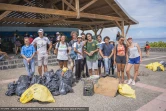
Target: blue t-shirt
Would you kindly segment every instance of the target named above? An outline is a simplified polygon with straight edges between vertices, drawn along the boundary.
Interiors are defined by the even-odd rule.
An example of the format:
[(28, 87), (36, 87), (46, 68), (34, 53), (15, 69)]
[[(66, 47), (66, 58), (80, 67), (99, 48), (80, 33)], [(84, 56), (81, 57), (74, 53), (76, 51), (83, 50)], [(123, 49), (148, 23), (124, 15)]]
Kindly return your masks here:
[(24, 45), (21, 50), (21, 55), (23, 55), (28, 58), (29, 58), (35, 53), (35, 49), (33, 45), (29, 45), (29, 46)]
[(110, 44), (106, 45), (104, 42), (100, 48), (103, 53), (104, 56), (110, 56), (114, 47), (112, 44)]

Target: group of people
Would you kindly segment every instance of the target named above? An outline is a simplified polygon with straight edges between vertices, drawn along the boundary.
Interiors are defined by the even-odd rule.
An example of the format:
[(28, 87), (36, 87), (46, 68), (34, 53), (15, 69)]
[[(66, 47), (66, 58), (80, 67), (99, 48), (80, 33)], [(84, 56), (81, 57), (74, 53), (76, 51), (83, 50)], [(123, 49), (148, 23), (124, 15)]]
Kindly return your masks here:
[[(101, 35), (97, 35), (96, 39), (97, 40), (93, 39), (92, 34), (90, 33), (85, 34), (83, 33), (79, 36), (77, 32), (73, 31), (71, 34), (72, 39), (68, 44), (66, 41), (66, 37), (67, 36), (63, 35), (58, 36), (59, 38), (55, 44), (53, 45), (47, 37), (43, 36), (44, 32), (44, 30), (39, 28), (38, 33), (39, 37), (35, 38), (30, 45), (30, 39), (28, 38), (24, 37), (24, 41), (25, 45), (21, 48), (21, 54), (23, 58), (24, 63), (29, 76), (33, 75), (35, 71), (35, 66), (34, 55), (37, 54), (38, 66), (38, 72), (42, 77), (42, 67), (44, 67), (44, 72), (48, 71), (47, 70), (48, 58), (50, 51), (54, 46), (54, 54), (58, 55), (57, 56), (57, 59), (59, 63), (59, 66), (61, 69), (69, 67), (68, 63), (70, 60), (71, 70), (73, 70), (75, 66), (75, 76), (77, 81), (78, 81), (83, 77), (88, 77), (94, 74), (102, 76), (114, 76), (114, 71), (117, 66), (117, 76), (119, 79), (120, 83), (124, 83), (124, 72), (126, 71), (127, 77), (128, 79), (126, 84), (130, 84), (135, 85), (135, 82), (138, 74), (139, 66), (142, 60), (142, 55), (141, 50), (138, 44), (137, 43), (133, 43), (132, 38), (127, 39), (120, 35), (118, 36), (117, 43), (111, 40), (108, 36), (104, 37), (103, 41), (102, 43), (102, 39)], [(134, 76), (133, 81), (130, 76), (130, 71), (133, 65), (134, 67)], [(104, 66), (104, 74), (101, 74), (101, 70)], [(86, 68), (86, 72), (84, 75), (84, 66)], [(37, 47), (37, 51), (36, 49), (35, 47)], [(112, 74), (109, 73), (112, 72)], [(125, 69), (126, 66), (126, 70)]]

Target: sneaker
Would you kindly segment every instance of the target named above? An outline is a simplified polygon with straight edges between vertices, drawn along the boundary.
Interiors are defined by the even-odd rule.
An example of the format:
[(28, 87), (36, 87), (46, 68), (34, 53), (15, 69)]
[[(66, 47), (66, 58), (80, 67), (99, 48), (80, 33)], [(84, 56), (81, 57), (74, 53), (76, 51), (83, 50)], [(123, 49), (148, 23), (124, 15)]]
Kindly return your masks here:
[(129, 79), (127, 83), (128, 85), (132, 83), (132, 79)]
[(133, 79), (132, 84), (133, 85), (135, 85), (135, 81)]

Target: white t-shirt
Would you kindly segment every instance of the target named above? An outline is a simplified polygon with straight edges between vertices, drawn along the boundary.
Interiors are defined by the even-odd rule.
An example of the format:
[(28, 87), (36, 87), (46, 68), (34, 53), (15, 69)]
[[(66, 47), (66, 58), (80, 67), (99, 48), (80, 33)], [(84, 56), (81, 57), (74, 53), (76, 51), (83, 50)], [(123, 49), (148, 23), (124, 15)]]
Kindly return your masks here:
[(35, 38), (31, 44), (34, 45), (36, 44), (37, 45), (37, 49), (38, 53), (42, 53), (43, 54), (47, 53), (47, 44), (50, 44), (50, 42), (48, 38), (46, 37), (44, 37), (40, 38), (42, 37), (38, 37), (36, 38)]
[[(82, 43), (81, 41), (79, 45), (78, 42), (75, 42), (74, 44), (74, 48), (76, 48), (78, 52), (82, 53), (83, 51), (82, 52), (83, 48), (82, 50), (84, 43), (83, 45), (83, 41)], [(83, 59), (83, 56), (77, 53), (78, 57), (78, 58), (75, 59)]]
[[(63, 45), (60, 41), (60, 43), (58, 43), (57, 43), (55, 48), (58, 49), (57, 59), (60, 60), (68, 60), (68, 56), (67, 52), (68, 48), (68, 44), (64, 43)], [(58, 44), (59, 44), (59, 48), (58, 45)], [(66, 47), (66, 45), (67, 45), (67, 46)]]

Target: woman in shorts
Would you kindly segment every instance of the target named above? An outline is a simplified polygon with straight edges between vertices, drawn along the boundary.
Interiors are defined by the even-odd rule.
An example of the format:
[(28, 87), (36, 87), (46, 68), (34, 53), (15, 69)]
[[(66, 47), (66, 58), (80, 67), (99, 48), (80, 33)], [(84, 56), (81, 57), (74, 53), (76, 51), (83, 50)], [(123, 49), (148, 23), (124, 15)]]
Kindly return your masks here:
[(57, 58), (59, 62), (59, 65), (62, 70), (63, 67), (67, 67), (68, 57), (68, 50), (69, 50), (68, 46), (69, 46), (67, 42), (65, 42), (66, 36), (64, 35), (62, 35), (60, 39), (60, 42), (57, 43), (55, 49), (54, 53), (57, 54)]
[(120, 84), (121, 83), (124, 83), (124, 71), (126, 63), (127, 56), (126, 58), (127, 52), (127, 48), (125, 44), (124, 43), (124, 37), (120, 36), (119, 41), (118, 39), (118, 44), (115, 46), (114, 51), (114, 64), (118, 65), (117, 66), (117, 75), (119, 79)]
[[(128, 58), (129, 58), (126, 70), (126, 75), (127, 73), (128, 80), (127, 84), (130, 84), (135, 85), (135, 82), (137, 77), (140, 64), (142, 61), (142, 55), (140, 47), (137, 43), (133, 43), (132, 38), (128, 38), (127, 40), (128, 44)], [(134, 65), (134, 76), (133, 81), (130, 77), (130, 71), (133, 65)]]

